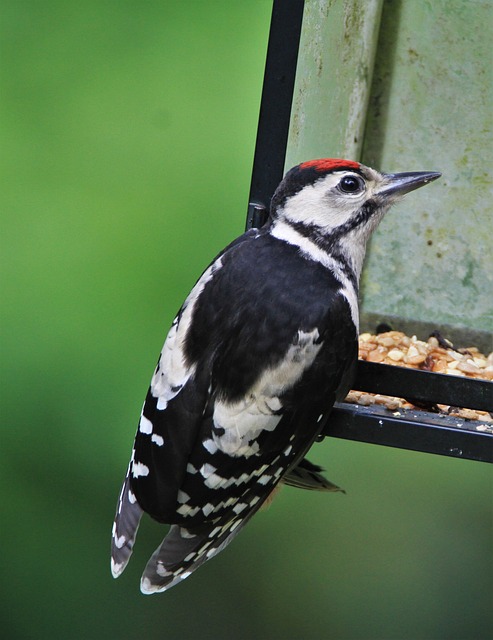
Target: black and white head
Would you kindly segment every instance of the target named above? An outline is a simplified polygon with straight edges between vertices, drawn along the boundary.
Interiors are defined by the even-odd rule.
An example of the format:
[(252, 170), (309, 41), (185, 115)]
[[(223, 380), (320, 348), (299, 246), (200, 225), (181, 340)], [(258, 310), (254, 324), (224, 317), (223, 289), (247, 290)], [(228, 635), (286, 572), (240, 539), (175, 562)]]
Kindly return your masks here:
[(292, 168), (283, 179), (272, 198), (270, 215), (273, 235), (293, 242), (295, 235), (303, 237), (329, 253), (335, 253), (345, 257), (358, 279), (361, 269), (367, 241), (389, 208), (405, 194), (438, 178), (441, 174), (437, 172), (417, 172), (385, 174), (353, 161), (338, 159), (320, 159), (305, 162)]

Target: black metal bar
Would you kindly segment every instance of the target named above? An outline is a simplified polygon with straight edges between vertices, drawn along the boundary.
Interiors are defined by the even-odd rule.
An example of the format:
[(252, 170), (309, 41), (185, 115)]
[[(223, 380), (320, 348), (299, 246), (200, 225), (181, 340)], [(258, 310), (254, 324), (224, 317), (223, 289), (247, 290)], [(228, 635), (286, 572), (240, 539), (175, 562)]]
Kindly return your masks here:
[(267, 212), (272, 195), (283, 176), (295, 79), (304, 5), (304, 0), (274, 0), (271, 21), (258, 127), (249, 200), (249, 210), (247, 218), (247, 229), (263, 223), (266, 216), (259, 216), (260, 210), (257, 209), (257, 218), (254, 219), (254, 204), (262, 205)]
[(324, 432), (326, 436), (341, 438), (423, 452), (485, 462), (493, 462), (493, 428), (475, 421), (465, 420), (454, 417), (420, 411), (401, 409), (397, 412), (391, 412), (377, 405), (365, 407), (340, 402), (331, 414)]
[(261, 204), (253, 202), (250, 202), (248, 206), (246, 225), (245, 230), (247, 231), (252, 228), (260, 228), (267, 221), (268, 215), (268, 211), (267, 207)]
[(408, 368), (369, 362), (359, 360), (357, 368), (356, 378), (352, 387), (357, 390), (399, 397), (424, 403), (437, 403), (460, 407), (465, 407), (485, 411), (493, 411), (493, 382), (425, 371)]

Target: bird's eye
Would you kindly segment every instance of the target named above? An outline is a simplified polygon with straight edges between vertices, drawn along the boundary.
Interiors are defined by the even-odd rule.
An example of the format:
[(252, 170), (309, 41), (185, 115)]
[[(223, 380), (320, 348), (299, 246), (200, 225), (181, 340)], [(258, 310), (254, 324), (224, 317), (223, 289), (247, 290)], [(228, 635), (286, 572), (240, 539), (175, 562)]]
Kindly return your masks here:
[(349, 175), (343, 177), (339, 183), (338, 187), (342, 192), (352, 194), (357, 193), (363, 191), (364, 187), (364, 183), (361, 178), (356, 176)]

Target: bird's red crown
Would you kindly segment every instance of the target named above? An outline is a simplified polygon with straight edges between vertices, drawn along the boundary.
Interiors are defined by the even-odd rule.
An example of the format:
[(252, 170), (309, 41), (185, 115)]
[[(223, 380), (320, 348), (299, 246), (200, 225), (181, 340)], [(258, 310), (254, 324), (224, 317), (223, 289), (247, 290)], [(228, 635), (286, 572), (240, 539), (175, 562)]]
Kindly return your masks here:
[(312, 168), (319, 172), (325, 172), (334, 171), (340, 169), (359, 169), (360, 167), (359, 163), (347, 160), (335, 158), (328, 158), (324, 159), (317, 159), (304, 162), (298, 166), (302, 169)]

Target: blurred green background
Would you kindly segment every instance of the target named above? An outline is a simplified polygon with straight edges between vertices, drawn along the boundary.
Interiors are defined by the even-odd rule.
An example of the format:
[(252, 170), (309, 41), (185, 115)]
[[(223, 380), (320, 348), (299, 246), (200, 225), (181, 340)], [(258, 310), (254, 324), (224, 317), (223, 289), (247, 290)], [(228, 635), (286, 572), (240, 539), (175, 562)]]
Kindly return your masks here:
[(162, 537), (163, 528), (147, 520), (142, 525), (134, 555), (124, 575), (115, 582), (109, 572), (109, 540), (115, 504), (127, 464), (139, 412), (165, 334), (175, 312), (204, 266), (244, 225), (271, 8), (270, 0), (154, 1), (133, 2), (4, 0), (2, 4), (1, 227), (1, 358), (2, 362), (0, 456), (1, 500), (1, 626), (3, 637), (11, 639), (188, 638), (210, 639), (487, 639), (492, 631), (491, 472), (487, 465), (329, 439), (315, 446), (312, 459), (329, 469), (328, 477), (345, 488), (348, 495), (317, 495), (284, 489), (269, 511), (259, 514), (226, 551), (168, 594), (142, 597), (138, 582), (145, 562)]

